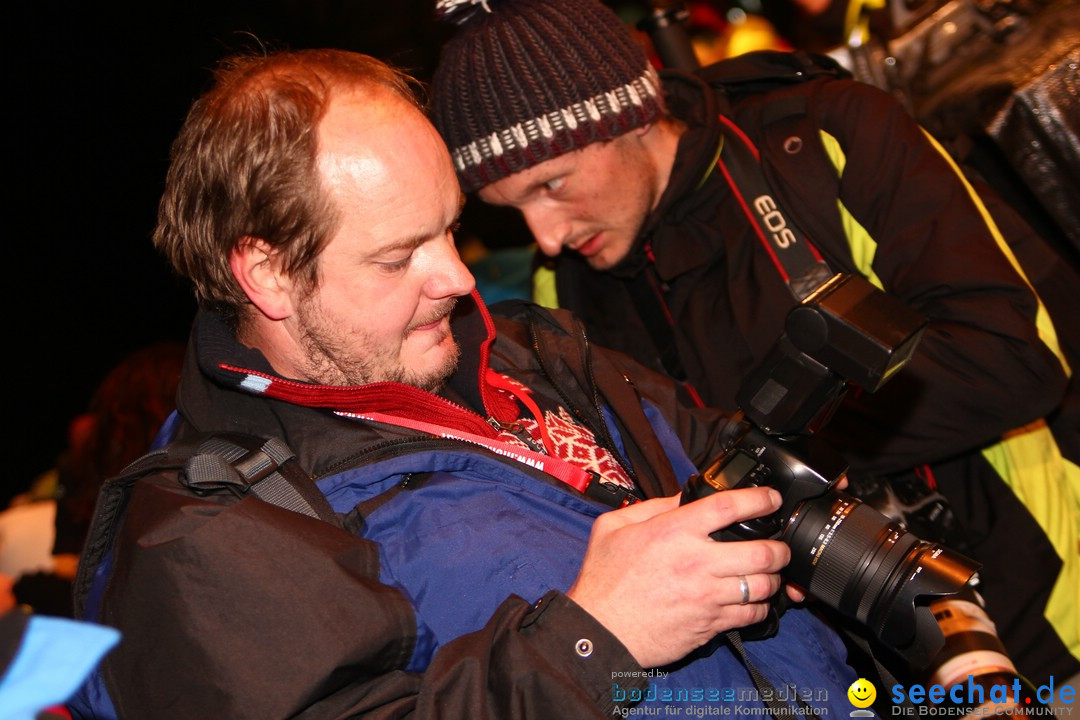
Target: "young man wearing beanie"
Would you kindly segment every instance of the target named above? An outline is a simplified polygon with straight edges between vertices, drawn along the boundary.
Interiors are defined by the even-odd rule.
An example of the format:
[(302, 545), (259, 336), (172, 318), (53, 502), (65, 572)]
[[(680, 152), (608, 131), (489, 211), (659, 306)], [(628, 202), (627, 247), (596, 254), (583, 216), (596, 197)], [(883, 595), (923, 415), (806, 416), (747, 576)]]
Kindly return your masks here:
[[(460, 27), (444, 48), (434, 81), (434, 120), (450, 149), (463, 189), (490, 203), (519, 208), (543, 253), (553, 259), (557, 303), (582, 317), (592, 339), (680, 379), (686, 392), (704, 404), (733, 410), (740, 381), (763, 360), (783, 330), (787, 313), (807, 292), (788, 273), (765, 232), (773, 231), (780, 245), (811, 245), (811, 277), (843, 272), (860, 274), (931, 319), (910, 365), (878, 393), (852, 393), (821, 435), (843, 450), (854, 478), (888, 477), (892, 485), (944, 493), (956, 514), (951, 536), (983, 565), (982, 586), (991, 615), (1020, 670), (1033, 680), (1068, 677), (1080, 670), (1080, 623), (1074, 609), (1080, 584), (1080, 468), (1063, 457), (1043, 419), (1061, 400), (1067, 371), (1052, 322), (986, 209), (945, 153), (891, 97), (869, 86), (819, 72), (801, 53), (769, 56), (788, 78), (781, 89), (732, 101), (714, 80), (725, 76), (724, 62), (693, 74), (652, 71), (642, 47), (612, 11), (594, 0), (440, 0), (437, 8)], [(727, 169), (738, 164), (757, 173), (753, 191)], [(766, 231), (754, 216), (753, 208), (770, 216)]]

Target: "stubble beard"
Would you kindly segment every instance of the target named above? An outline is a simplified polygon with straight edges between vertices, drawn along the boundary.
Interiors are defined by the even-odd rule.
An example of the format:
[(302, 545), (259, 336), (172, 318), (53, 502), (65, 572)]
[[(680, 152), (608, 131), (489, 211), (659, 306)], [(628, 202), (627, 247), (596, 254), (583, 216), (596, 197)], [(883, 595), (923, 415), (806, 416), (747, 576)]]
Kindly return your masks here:
[[(437, 392), (457, 368), (460, 357), (460, 349), (455, 340), (450, 339), (451, 347), (443, 349), (446, 355), (439, 365), (425, 371), (410, 370), (402, 364), (397, 355), (397, 348), (380, 348), (370, 335), (359, 331), (345, 338), (326, 322), (318, 307), (307, 301), (297, 310), (303, 330), (300, 340), (305, 356), (304, 374), (308, 379), (321, 384), (335, 386), (356, 386), (379, 382), (396, 382), (410, 385), (429, 392)], [(424, 317), (411, 323), (402, 334), (402, 343), (416, 328), (428, 325), (449, 315), (456, 304), (456, 299), (450, 299)], [(362, 352), (350, 348), (361, 348)], [(444, 337), (440, 345), (447, 341)]]

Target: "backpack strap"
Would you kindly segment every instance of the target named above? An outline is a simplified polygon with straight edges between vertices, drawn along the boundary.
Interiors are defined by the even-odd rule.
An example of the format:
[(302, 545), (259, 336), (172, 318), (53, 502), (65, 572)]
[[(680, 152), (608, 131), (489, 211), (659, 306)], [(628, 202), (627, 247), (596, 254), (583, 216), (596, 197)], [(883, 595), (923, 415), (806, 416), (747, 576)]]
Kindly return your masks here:
[(241, 498), (250, 492), (265, 502), (342, 527), (342, 520), (332, 509), (309, 475), (300, 466), (295, 455), (284, 442), (276, 438), (267, 439), (239, 433), (203, 433), (171, 443), (134, 461), (118, 475), (103, 482), (79, 564), (73, 590), (75, 617), (86, 617), (88, 598), (92, 591), (103, 589), (95, 581), (110, 551), (115, 534), (135, 483), (152, 474), (172, 471), (177, 473), (177, 481), (199, 496), (227, 491)]
[(250, 491), (262, 500), (286, 509), (340, 526), (340, 520), (309, 476), (299, 465), (293, 452), (283, 441), (277, 438), (266, 439), (240, 434), (213, 434), (197, 439), (194, 454), (186, 461), (180, 482), (197, 494), (226, 490), (241, 496)]

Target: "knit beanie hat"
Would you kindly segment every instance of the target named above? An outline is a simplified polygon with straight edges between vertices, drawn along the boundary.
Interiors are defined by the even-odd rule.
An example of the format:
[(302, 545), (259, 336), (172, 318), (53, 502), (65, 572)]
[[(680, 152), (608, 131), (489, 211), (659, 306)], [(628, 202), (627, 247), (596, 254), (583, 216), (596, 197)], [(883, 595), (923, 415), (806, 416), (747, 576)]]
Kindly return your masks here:
[(437, 0), (436, 14), (461, 26), (444, 47), (433, 81), (433, 120), (450, 149), (463, 191), (471, 192), (514, 173), (598, 141), (614, 138), (658, 119), (662, 113), (658, 79), (643, 48), (613, 11), (595, 0)]

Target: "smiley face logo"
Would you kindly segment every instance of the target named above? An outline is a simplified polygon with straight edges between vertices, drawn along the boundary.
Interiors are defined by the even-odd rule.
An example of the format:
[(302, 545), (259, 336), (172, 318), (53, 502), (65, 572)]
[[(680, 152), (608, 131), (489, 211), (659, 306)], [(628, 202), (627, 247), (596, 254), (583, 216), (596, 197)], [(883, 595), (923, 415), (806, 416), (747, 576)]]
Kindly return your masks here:
[(876, 698), (876, 688), (872, 683), (864, 678), (859, 678), (848, 688), (847, 695), (852, 705), (858, 708), (866, 708), (870, 706)]

